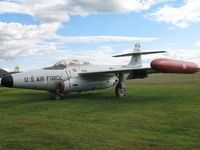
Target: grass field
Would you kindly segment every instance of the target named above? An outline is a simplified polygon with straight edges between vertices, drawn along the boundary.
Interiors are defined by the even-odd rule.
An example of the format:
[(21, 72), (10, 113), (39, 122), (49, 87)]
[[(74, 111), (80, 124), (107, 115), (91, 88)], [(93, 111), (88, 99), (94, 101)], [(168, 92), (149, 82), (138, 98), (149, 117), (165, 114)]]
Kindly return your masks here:
[(114, 150), (200, 150), (200, 75), (195, 74), (193, 75), (152, 75), (148, 78), (143, 80), (134, 80), (128, 81), (127, 88), (127, 96), (119, 99), (115, 98), (114, 93), (114, 88), (104, 90), (81, 93), (80, 95), (72, 94), (66, 96), (64, 100), (60, 101), (53, 101), (49, 99), (49, 93), (42, 91), (15, 89), (0, 88), (0, 150), (105, 150), (109, 149)]

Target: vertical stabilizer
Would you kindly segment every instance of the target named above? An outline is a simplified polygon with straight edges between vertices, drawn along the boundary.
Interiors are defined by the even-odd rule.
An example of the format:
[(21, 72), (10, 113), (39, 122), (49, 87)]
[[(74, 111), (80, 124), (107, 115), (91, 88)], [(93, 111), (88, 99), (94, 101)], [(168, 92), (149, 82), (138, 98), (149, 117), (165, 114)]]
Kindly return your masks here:
[(146, 51), (142, 52), (140, 51), (140, 47), (141, 47), (139, 43), (136, 43), (134, 49), (132, 53), (128, 53), (119, 55), (112, 56), (115, 57), (121, 57), (132, 56), (131, 59), (131, 60), (127, 66), (129, 68), (138, 68), (142, 67), (142, 60), (141, 55), (147, 55), (152, 54), (163, 53), (167, 51)]
[(134, 48), (133, 53), (137, 53), (133, 55), (132, 55), (130, 63), (126, 66), (128, 67), (142, 67), (142, 63), (141, 54), (139, 53), (140, 51), (140, 47), (141, 47), (139, 43), (136, 43)]

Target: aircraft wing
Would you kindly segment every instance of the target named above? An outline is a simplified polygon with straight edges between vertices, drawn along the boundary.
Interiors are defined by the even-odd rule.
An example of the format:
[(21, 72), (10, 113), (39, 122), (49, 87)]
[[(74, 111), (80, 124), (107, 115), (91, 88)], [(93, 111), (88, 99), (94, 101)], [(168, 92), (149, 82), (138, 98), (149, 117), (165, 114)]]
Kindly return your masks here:
[(112, 69), (100, 71), (94, 71), (82, 72), (78, 74), (81, 75), (87, 75), (85, 76), (90, 75), (97, 75), (106, 74), (115, 73), (113, 74), (118, 73), (128, 73), (132, 71), (152, 71), (153, 69), (149, 67), (147, 68), (126, 68), (116, 69)]

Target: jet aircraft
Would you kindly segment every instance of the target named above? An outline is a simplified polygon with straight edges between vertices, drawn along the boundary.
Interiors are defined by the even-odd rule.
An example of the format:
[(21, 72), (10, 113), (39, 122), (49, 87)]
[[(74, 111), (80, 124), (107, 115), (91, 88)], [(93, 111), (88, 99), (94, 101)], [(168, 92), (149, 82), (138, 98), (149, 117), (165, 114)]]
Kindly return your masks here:
[(108, 88), (115, 85), (115, 93), (117, 97), (122, 97), (126, 95), (126, 79), (130, 79), (145, 78), (148, 76), (148, 72), (152, 72), (152, 70), (157, 72), (170, 73), (194, 73), (199, 71), (199, 67), (195, 64), (191, 62), (162, 58), (156, 59), (151, 62), (151, 67), (142, 67), (142, 61), (141, 56), (144, 55), (160, 53), (164, 53), (166, 51), (140, 51), (140, 44), (136, 42), (133, 52), (125, 54), (113, 56), (114, 57), (120, 57), (131, 56), (131, 59), (128, 65), (91, 65), (88, 61), (72, 60), (73, 61), (62, 60), (58, 62), (53, 66), (31, 71), (25, 72), (17, 72), (5, 73), (5, 71), (1, 70), (1, 85), (4, 87), (15, 88), (34, 89), (45, 90), (49, 91), (51, 95), (51, 99), (56, 100), (62, 99), (64, 93), (73, 92), (79, 92), (91, 90), (96, 90)]

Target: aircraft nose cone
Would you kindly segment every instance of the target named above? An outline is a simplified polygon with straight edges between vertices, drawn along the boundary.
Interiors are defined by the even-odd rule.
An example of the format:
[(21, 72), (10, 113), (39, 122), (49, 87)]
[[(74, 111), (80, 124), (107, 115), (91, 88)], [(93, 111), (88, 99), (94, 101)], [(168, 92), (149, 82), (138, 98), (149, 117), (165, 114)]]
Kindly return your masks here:
[(7, 75), (3, 77), (1, 81), (1, 85), (4, 87), (12, 87), (13, 85), (13, 79), (12, 75)]

